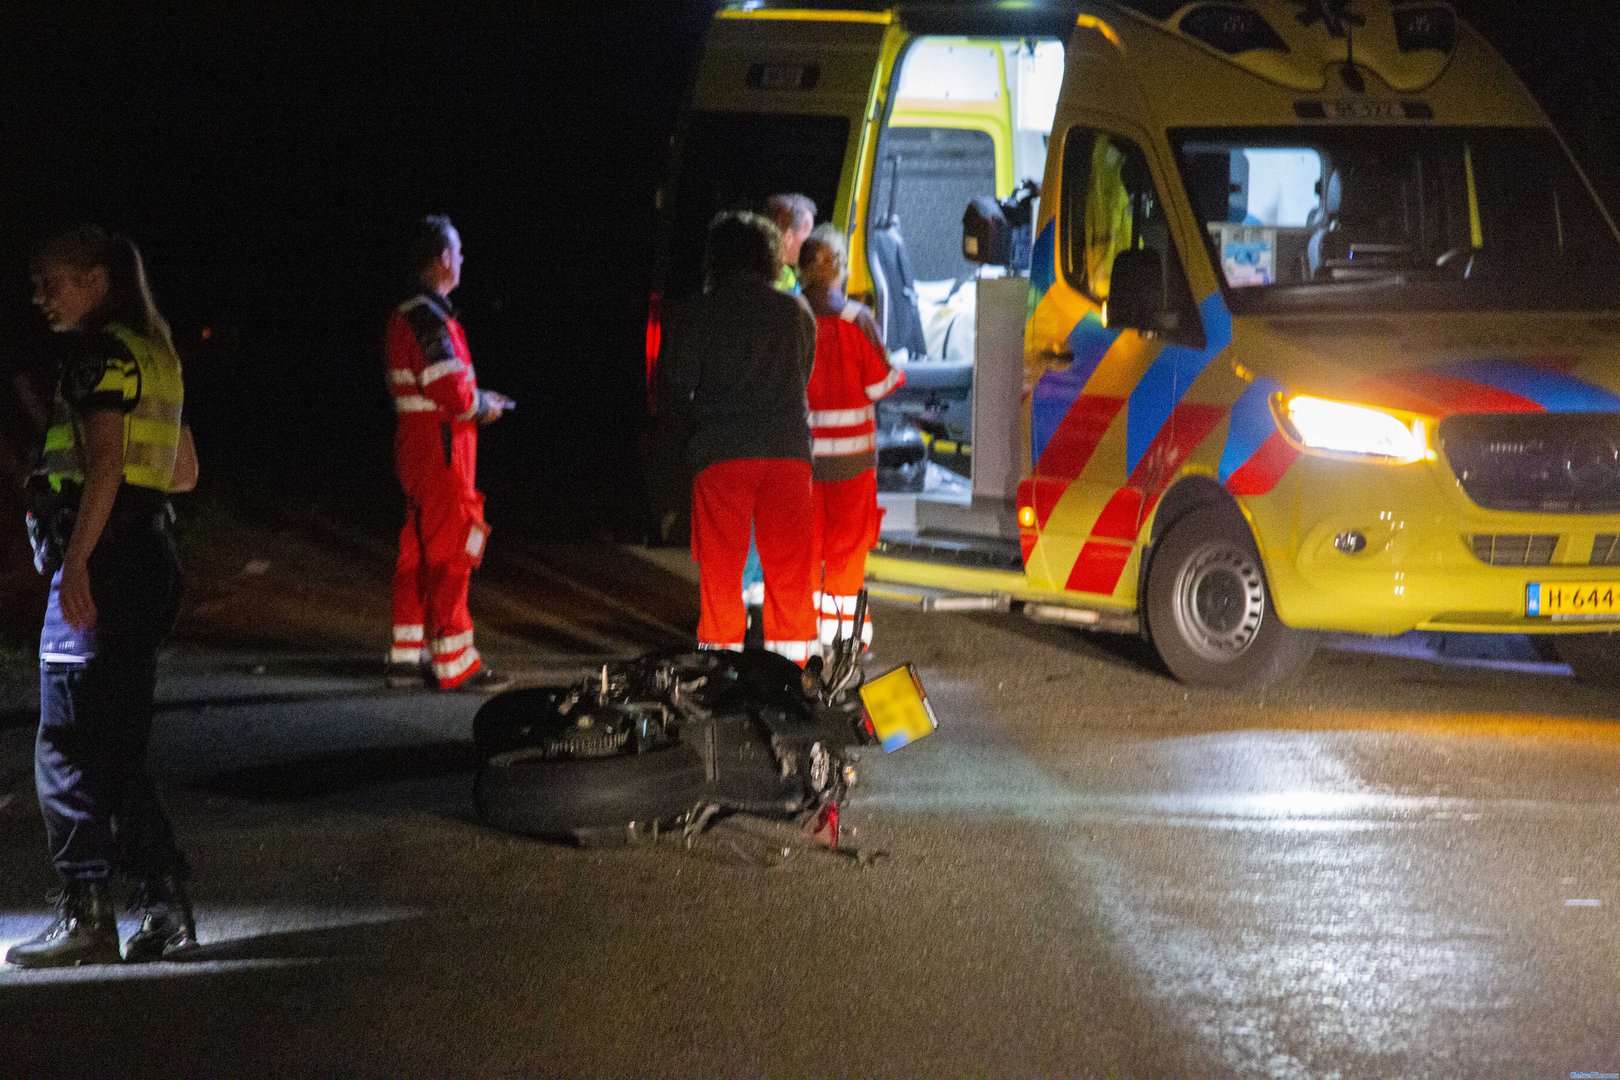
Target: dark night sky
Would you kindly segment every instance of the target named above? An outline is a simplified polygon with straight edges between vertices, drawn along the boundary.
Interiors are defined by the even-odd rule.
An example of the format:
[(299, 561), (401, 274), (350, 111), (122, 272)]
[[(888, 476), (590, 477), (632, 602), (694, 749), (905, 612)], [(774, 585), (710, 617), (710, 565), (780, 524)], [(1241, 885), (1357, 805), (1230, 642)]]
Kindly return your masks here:
[[(633, 534), (637, 517), (633, 440), (639, 420), (641, 322), (654, 236), (652, 197), (668, 132), (710, 6), (697, 0), (605, 0), (471, 7), (404, 6), (387, 14), (316, 14), (291, 4), (192, 6), (184, 16), (130, 15), (123, 4), (0, 22), (0, 397), (12, 372), (32, 364), (40, 328), (27, 306), (22, 254), (29, 233), (51, 217), (88, 216), (131, 228), (143, 244), (159, 295), (187, 355), (192, 415), (211, 476), (264, 490), (299, 492), (379, 510), (391, 508), (390, 417), (377, 369), (380, 326), (390, 297), (389, 246), (401, 221), (426, 210), (446, 210), (461, 225), (469, 254), (460, 303), (483, 383), (519, 398), (520, 410), (484, 438), (481, 476), (496, 522)], [(1459, 5), (1532, 84), (1611, 206), (1620, 206), (1620, 162), (1611, 131), (1620, 96), (1620, 14), (1612, 0), (1563, 0), (1551, 4), (1472, 0)]]

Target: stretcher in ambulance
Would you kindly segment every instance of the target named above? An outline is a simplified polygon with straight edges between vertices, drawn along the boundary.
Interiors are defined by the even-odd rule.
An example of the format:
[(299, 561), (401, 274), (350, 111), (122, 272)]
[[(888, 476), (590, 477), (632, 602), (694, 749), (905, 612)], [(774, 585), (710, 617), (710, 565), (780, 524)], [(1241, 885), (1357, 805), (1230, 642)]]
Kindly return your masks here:
[(941, 607), (1019, 607), (1033, 617), (1146, 633), (1172, 675), (1193, 684), (1241, 685), (1284, 677), (1309, 659), (1320, 630), (1389, 635), (1417, 629), (1545, 634), (1582, 678), (1620, 683), (1620, 237), (1545, 116), (1497, 55), (1440, 0), (1213, 0), (1189, 3), (780, 5), (749, 0), (716, 17), (678, 144), (665, 290), (691, 286), (708, 216), (777, 191), (803, 191), (851, 237), (851, 293), (871, 303), (908, 385), (880, 414), (879, 475), (884, 534), (868, 565), (872, 591)]

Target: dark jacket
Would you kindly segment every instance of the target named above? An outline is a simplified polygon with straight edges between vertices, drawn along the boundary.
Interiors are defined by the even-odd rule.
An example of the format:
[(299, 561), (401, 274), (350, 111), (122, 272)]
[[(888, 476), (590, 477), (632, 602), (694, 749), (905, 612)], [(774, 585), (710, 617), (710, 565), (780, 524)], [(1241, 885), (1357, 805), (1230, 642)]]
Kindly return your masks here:
[(814, 359), (816, 333), (814, 316), (802, 299), (777, 292), (770, 284), (747, 277), (719, 282), (710, 292), (674, 304), (665, 323), (660, 359), (660, 407), (686, 416), (692, 430), (688, 454), (695, 473), (721, 461), (754, 458), (811, 460), (806, 390)]

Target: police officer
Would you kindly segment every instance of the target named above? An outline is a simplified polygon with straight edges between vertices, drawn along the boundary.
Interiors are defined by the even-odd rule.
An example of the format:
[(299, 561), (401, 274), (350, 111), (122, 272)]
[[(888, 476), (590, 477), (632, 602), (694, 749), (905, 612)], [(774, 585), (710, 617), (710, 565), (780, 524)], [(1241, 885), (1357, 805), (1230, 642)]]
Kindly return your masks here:
[(43, 241), (32, 265), (33, 299), (66, 348), (39, 477), (54, 505), (37, 521), (36, 562), (53, 577), (41, 639), (41, 714), (36, 746), (36, 784), (52, 861), (62, 881), (55, 919), (40, 935), (7, 951), (7, 962), (31, 968), (119, 961), (120, 946), (108, 878), (117, 870), (135, 882), (142, 923), (125, 947), (124, 960), (151, 960), (173, 956), (196, 945), (194, 919), (184, 884), (191, 873), (145, 764), (153, 715), (157, 649), (177, 614), (181, 583), (167, 494), (196, 474), (188, 439), (182, 439), (182, 371), (165, 322), (153, 303), (138, 251), (130, 240), (89, 224), (62, 230)]

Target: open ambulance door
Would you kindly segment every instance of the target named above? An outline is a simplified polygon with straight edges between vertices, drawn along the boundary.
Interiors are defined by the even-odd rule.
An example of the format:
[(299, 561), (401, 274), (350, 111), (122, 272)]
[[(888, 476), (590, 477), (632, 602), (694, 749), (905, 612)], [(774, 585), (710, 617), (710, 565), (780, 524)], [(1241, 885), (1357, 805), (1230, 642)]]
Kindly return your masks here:
[[(968, 9), (906, 14), (904, 49), (897, 55), (862, 208), (866, 281), (851, 270), (851, 292), (867, 286), (893, 364), (907, 375), (902, 388), (878, 406), (878, 488), (884, 515), (878, 556), (1023, 574), (1014, 500), (1022, 465), (1019, 419), (1033, 226), (1073, 15), (1046, 9)], [(1009, 253), (992, 266), (963, 254), (964, 215), (971, 203), (1001, 203), (1013, 232)]]
[(768, 195), (801, 192), (817, 204), (817, 219), (849, 230), (863, 148), (871, 139), (885, 56), (898, 50), (898, 31), (889, 12), (758, 8), (753, 10), (721, 10), (711, 25), (688, 110), (678, 130), (672, 181), (663, 194), (663, 296), (676, 297), (700, 290), (705, 232), (714, 215), (725, 210), (760, 210)]

